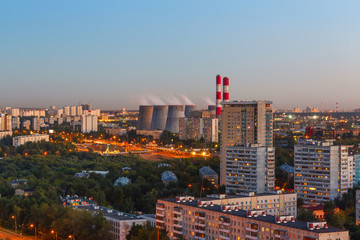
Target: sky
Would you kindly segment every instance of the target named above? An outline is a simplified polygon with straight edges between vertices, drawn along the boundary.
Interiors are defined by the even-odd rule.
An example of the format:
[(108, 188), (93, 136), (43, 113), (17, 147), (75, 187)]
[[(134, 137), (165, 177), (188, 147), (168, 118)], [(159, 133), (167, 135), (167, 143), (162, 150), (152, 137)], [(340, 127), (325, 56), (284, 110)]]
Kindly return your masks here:
[(0, 107), (40, 107), (72, 105), (87, 103), (102, 109), (138, 108), (138, 104), (163, 102), (171, 104), (192, 102), (201, 107), (215, 101), (215, 78), (217, 74), (230, 78), (230, 100), (272, 100), (275, 108), (287, 108), (313, 106), (334, 109), (337, 101), (340, 109), (360, 108), (360, 1), (304, 0), (293, 1), (277, 0), (260, 1), (238, 0), (231, 1), (193, 0), (150, 1), (132, 0), (125, 1), (113, 0), (100, 1), (90, 0), (63, 0), (59, 1), (39, 0), (13, 0), (0, 2)]

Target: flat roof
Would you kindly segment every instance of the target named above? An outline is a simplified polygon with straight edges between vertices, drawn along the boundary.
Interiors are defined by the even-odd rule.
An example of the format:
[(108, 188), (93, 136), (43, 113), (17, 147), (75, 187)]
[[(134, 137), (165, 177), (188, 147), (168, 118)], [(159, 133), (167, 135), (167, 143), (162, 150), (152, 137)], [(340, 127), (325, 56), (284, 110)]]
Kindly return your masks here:
[(256, 100), (248, 101), (232, 100), (234, 101), (225, 102), (221, 102), (222, 105), (252, 105), (260, 103), (258, 102), (263, 102), (267, 104), (271, 104), (274, 102), (267, 100)]
[(216, 212), (218, 212), (224, 215), (224, 216), (229, 215), (245, 218), (249, 220), (255, 220), (269, 223), (279, 225), (281, 226), (294, 228), (302, 230), (311, 232), (322, 233), (341, 232), (348, 231), (348, 230), (341, 229), (329, 226), (327, 229), (318, 229), (310, 230), (307, 228), (307, 224), (308, 223), (299, 221), (284, 223), (279, 223), (279, 224), (275, 222), (275, 216), (268, 216), (270, 215), (264, 216), (253, 217), (251, 218), (247, 217), (247, 211), (243, 210), (234, 211), (228, 212), (223, 212), (220, 205), (209, 206), (205, 207), (198, 207), (196, 201), (190, 202), (182, 202), (178, 203), (175, 199), (161, 199), (164, 201), (175, 203), (180, 205), (184, 205), (194, 207), (198, 209), (200, 211), (204, 209)]
[[(133, 220), (143, 220), (145, 221), (146, 219), (132, 214), (126, 213), (100, 206), (96, 207), (92, 206), (78, 206), (73, 208), (78, 209), (83, 209), (88, 211), (97, 212), (102, 212), (103, 216), (107, 218), (109, 218), (120, 221)], [(107, 211), (110, 210), (110, 212)]]

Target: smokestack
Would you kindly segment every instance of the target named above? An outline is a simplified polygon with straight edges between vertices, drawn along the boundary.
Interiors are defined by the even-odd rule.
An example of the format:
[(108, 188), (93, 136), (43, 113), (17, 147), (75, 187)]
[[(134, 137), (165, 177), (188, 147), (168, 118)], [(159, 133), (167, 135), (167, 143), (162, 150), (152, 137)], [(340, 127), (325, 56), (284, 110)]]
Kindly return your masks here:
[(225, 102), (229, 102), (229, 79), (228, 77), (224, 77), (223, 80), (223, 101)]
[(222, 76), (218, 75), (216, 77), (216, 117), (219, 117), (221, 113), (221, 77)]

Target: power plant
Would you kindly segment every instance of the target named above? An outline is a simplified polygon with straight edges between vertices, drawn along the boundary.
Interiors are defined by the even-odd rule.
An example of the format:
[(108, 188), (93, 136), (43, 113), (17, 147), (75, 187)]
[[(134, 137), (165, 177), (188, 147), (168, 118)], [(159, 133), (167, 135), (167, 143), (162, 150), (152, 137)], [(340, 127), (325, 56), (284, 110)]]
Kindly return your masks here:
[(153, 107), (153, 112), (150, 129), (153, 130), (165, 130), (168, 112), (168, 106), (166, 105), (156, 105), (154, 106)]
[(229, 79), (228, 77), (224, 77), (223, 80), (223, 89), (222, 100), (221, 102), (221, 77), (222, 76), (218, 75), (216, 77), (216, 114), (217, 118), (219, 118), (221, 114), (221, 108), (222, 110), (221, 103), (222, 101), (224, 102), (229, 102)]
[[(174, 133), (179, 133), (179, 128), (180, 118), (189, 118), (192, 112), (196, 110), (196, 105), (139, 105), (139, 113), (137, 125), (137, 130), (159, 130), (161, 131), (166, 130), (170, 131)], [(208, 111), (216, 110), (216, 117), (219, 118), (221, 113), (221, 102), (229, 102), (229, 77), (223, 77), (223, 86), (221, 86), (222, 82), (221, 76), (217, 74), (216, 79), (216, 105), (208, 105)]]
[(144, 105), (140, 105), (139, 108), (139, 114), (136, 129), (141, 130), (151, 129), (151, 125), (153, 113), (153, 106)]
[(174, 133), (179, 133), (179, 119), (190, 115), (190, 113), (196, 110), (196, 105), (139, 105), (139, 115), (137, 123), (137, 130), (168, 130)]
[(185, 116), (184, 111), (184, 105), (169, 105), (168, 110), (167, 120), (166, 123), (165, 130), (167, 130), (173, 133), (178, 133), (179, 131), (179, 119)]
[(191, 112), (196, 110), (196, 105), (185, 105), (185, 117), (189, 117)]

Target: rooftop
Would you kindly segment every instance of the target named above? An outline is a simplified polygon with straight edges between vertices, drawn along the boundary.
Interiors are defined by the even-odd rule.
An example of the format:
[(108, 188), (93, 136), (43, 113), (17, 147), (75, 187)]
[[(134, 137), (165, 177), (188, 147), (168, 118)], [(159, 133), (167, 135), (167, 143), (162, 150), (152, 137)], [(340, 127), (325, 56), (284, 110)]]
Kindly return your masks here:
[(260, 221), (279, 225), (294, 228), (311, 232), (322, 233), (340, 232), (345, 231), (349, 231), (347, 230), (341, 229), (333, 227), (324, 228), (320, 229), (309, 230), (307, 227), (307, 223), (299, 221), (283, 223), (277, 223), (275, 222), (275, 218), (276, 217), (267, 215), (265, 216), (252, 217), (252, 218), (247, 217), (247, 211), (242, 210), (227, 212), (223, 212), (220, 205), (209, 206), (205, 207), (198, 207), (197, 202), (198, 201), (188, 202), (177, 202), (176, 199), (161, 199), (164, 201), (175, 203), (180, 205), (184, 205), (194, 207), (199, 209), (199, 211), (203, 210), (204, 209), (216, 212), (220, 212), (223, 216), (229, 215), (236, 216), (244, 218), (249, 219), (249, 221)]
[(266, 104), (272, 104), (272, 101), (266, 100), (261, 100), (255, 101), (257, 100), (250, 101), (246, 101), (232, 100), (234, 101), (225, 102), (221, 102), (222, 105), (254, 105), (262, 102)]
[(217, 174), (212, 168), (208, 166), (205, 166), (200, 169), (199, 170), (200, 173), (204, 175), (217, 175)]
[(74, 208), (77, 209), (81, 209), (94, 212), (95, 213), (102, 213), (104, 217), (109, 218), (120, 221), (133, 220), (144, 220), (146, 219), (132, 214), (126, 213), (100, 206), (78, 206)]

